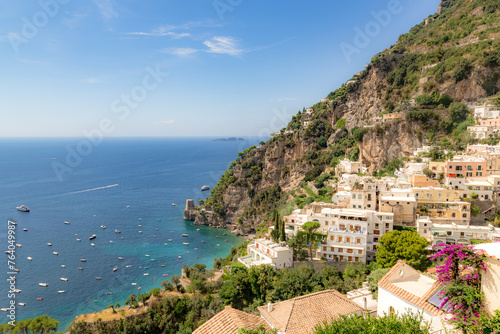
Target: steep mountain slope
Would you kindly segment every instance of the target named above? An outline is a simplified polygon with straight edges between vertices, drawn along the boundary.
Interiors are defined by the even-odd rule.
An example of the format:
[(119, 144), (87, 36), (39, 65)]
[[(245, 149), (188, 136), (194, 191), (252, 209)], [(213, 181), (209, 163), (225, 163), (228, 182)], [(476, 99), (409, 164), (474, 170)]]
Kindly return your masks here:
[[(301, 200), (294, 191), (305, 181), (312, 181), (321, 186), (328, 177), (326, 173), (344, 157), (354, 160), (361, 159), (371, 172), (379, 170), (395, 159), (411, 155), (414, 150), (426, 143), (439, 143), (444, 147), (462, 147), (472, 140), (464, 130), (475, 121), (465, 113), (460, 114), (461, 107), (450, 103), (474, 101), (497, 94), (500, 86), (500, 18), (500, 2), (492, 0), (443, 0), (436, 13), (400, 37), (396, 44), (375, 56), (362, 72), (358, 73), (344, 85), (328, 95), (327, 99), (294, 116), (286, 128), (265, 143), (244, 151), (223, 176), (205, 203), (195, 210), (195, 224), (225, 227), (229, 223), (236, 223), (242, 234), (250, 231), (263, 222), (274, 207), (282, 208), (291, 200)], [(384, 122), (379, 121), (384, 114), (394, 114), (395, 118)], [(287, 212), (294, 206), (286, 205)]]

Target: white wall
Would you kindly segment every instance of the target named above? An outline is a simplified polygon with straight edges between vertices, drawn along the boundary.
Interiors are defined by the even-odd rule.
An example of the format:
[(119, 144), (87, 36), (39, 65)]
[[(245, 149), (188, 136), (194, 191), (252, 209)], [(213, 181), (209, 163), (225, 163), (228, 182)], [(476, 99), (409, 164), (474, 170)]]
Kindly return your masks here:
[(382, 317), (386, 314), (389, 314), (389, 309), (392, 305), (395, 313), (399, 314), (403, 314), (408, 312), (408, 310), (413, 313), (416, 314), (422, 313), (423, 320), (429, 322), (431, 326), (431, 330), (435, 331), (439, 330), (443, 328), (440, 317), (436, 316), (424, 311), (420, 308), (401, 298), (384, 289), (379, 286), (378, 293), (378, 297), (377, 316)]

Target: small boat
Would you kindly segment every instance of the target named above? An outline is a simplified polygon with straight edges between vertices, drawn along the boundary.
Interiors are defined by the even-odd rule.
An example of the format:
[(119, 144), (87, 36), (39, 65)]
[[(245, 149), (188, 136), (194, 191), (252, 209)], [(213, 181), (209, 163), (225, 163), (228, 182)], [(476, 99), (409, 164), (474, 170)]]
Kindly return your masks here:
[(61, 265), (62, 268), (65, 268), (67, 266), (65, 265)]
[(18, 223), (13, 221), (9, 221), (11, 225), (18, 225)]
[(13, 292), (16, 293), (20, 293), (23, 291), (19, 289), (14, 289)]
[(206, 242), (202, 240), (201, 242), (203, 243)]
[(220, 246), (220, 244), (216, 244), (216, 246)]
[(141, 231), (137, 231), (141, 234), (144, 232)]
[(168, 276), (170, 274), (163, 274), (163, 276)]
[(54, 255), (58, 255), (60, 253), (56, 252), (53, 252)]
[(126, 208), (130, 208), (130, 205), (127, 205)]
[(173, 240), (174, 239), (169, 239), (166, 241), (172, 242)]
[(126, 268), (131, 268), (133, 266), (131, 265), (127, 265)]
[(145, 273), (142, 275), (147, 276), (149, 275), (149, 273)]
[(28, 231), (28, 229), (27, 228), (23, 228), (23, 231)]
[(113, 269), (114, 272), (118, 270), (118, 268), (116, 265)]
[(198, 248), (194, 248), (195, 251), (200, 250)]
[(69, 225), (71, 223), (66, 221), (65, 220), (64, 224)]
[(138, 224), (138, 227), (142, 227), (142, 225), (140, 224)]
[(180, 259), (183, 257), (179, 256), (177, 257)]
[(142, 287), (138, 287), (138, 290), (142, 289), (140, 288)]
[(59, 294), (64, 293), (65, 293), (65, 290), (59, 290), (58, 293), (61, 293)]
[(43, 287), (47, 287), (49, 285), (46, 283), (39, 283), (38, 282), (39, 286)]
[(96, 277), (95, 276), (96, 280), (101, 280), (101, 277)]
[(122, 232), (116, 229), (115, 232), (116, 233), (120, 233)]
[(189, 245), (189, 243), (185, 242), (184, 241), (183, 245)]
[(77, 269), (82, 270), (83, 270), (83, 267), (80, 267)]
[(187, 234), (182, 234), (183, 237), (189, 237), (189, 235)]
[(164, 245), (168, 245), (168, 243), (164, 243)]
[(110, 243), (113, 243), (112, 239), (111, 241), (110, 239)]
[(107, 292), (106, 294), (108, 295), (112, 295), (112, 292)]
[(107, 227), (103, 225), (99, 226), (103, 229), (105, 229)]
[(47, 246), (52, 246), (52, 243), (47, 243)]
[(138, 284), (136, 283), (131, 283), (131, 285), (136, 286)]
[(27, 258), (29, 261), (33, 260), (31, 259), (33, 258), (28, 256)]
[(38, 299), (36, 300), (42, 301), (44, 299), (39, 297), (35, 299)]
[(68, 278), (65, 278), (63, 277), (59, 279), (62, 281), (68, 281)]
[(21, 246), (22, 248), (22, 244), (16, 244), (16, 247), (20, 248)]
[(163, 264), (162, 263), (161, 267), (165, 267), (167, 265)]
[(8, 308), (0, 308), (0, 311), (7, 312), (8, 310)]
[(16, 207), (17, 210), (23, 212), (30, 212), (30, 210), (27, 206), (23, 205)]
[(94, 234), (88, 238), (90, 239), (88, 240), (92, 240), (96, 238), (96, 235)]
[(124, 260), (124, 258), (122, 257), (118, 257), (119, 260)]
[(95, 244), (93, 243), (90, 244), (92, 245), (90, 246), (95, 247)]
[(199, 227), (198, 229), (197, 227), (197, 231), (200, 231)]
[(216, 236), (216, 238), (221, 238), (218, 236)]
[(172, 206), (178, 206), (174, 203), (172, 203)]
[(86, 259), (80, 259), (81, 262), (86, 262)]
[(224, 241), (227, 242), (229, 240), (225, 239)]
[(147, 257), (150, 257), (150, 255), (148, 254), (144, 255)]
[(211, 188), (207, 185), (203, 185), (201, 188), (201, 191), (205, 191), (210, 189)]
[(142, 218), (139, 218), (140, 221), (142, 221)]
[(228, 234), (227, 233), (223, 233), (224, 236)]
[(14, 268), (13, 271), (18, 272), (20, 272), (20, 269), (16, 268)]
[(27, 304), (25, 303), (19, 302), (18, 305), (20, 306), (24, 306)]

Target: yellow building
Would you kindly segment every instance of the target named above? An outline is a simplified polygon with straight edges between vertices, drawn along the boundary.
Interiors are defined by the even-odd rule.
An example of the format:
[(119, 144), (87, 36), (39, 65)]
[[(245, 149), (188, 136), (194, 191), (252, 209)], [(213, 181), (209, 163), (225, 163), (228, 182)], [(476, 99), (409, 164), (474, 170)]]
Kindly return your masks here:
[(430, 187), (424, 187), (420, 188), (412, 188), (417, 202), (417, 206), (416, 213), (422, 216), (429, 216), (429, 219), (434, 223), (445, 223), (468, 224), (470, 221), (470, 203), (462, 201), (460, 193), (456, 190)]

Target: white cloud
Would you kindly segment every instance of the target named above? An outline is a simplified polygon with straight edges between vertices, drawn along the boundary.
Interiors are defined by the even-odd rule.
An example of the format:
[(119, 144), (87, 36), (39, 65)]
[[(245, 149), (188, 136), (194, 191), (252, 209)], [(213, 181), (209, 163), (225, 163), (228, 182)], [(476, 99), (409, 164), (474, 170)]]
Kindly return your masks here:
[(167, 25), (160, 27), (168, 31), (175, 30), (187, 30), (195, 28), (204, 27), (220, 27), (223, 25), (220, 23), (214, 22), (210, 20), (206, 20), (202, 21), (191, 21), (183, 24), (177, 25)]
[(295, 101), (298, 99), (294, 97), (284, 97), (282, 98), (278, 98), (277, 101), (280, 102), (291, 101)]
[(102, 78), (94, 77), (89, 77), (91, 78), (86, 78), (82, 81), (89, 84), (94, 84), (103, 82)]
[(160, 121), (156, 121), (155, 124), (158, 125), (167, 125), (175, 123), (175, 121), (173, 120), (164, 120)]
[(221, 54), (228, 54), (234, 56), (238, 56), (245, 51), (237, 48), (237, 41), (233, 37), (219, 36), (215, 36), (208, 40), (207, 40), (202, 43), (210, 49), (206, 52)]
[(108, 20), (113, 18), (117, 18), (118, 17), (118, 13), (114, 10), (111, 0), (93, 0), (96, 5), (99, 9), (101, 14), (104, 18)]
[(131, 32), (126, 34), (131, 35), (137, 36), (154, 37), (160, 37), (169, 36), (175, 39), (177, 39), (185, 37), (189, 37), (191, 35), (188, 33), (177, 33), (168, 31), (162, 32), (164, 31), (154, 31), (150, 32)]
[(180, 56), (187, 56), (194, 53), (198, 52), (198, 50), (197, 49), (189, 48), (182, 48), (168, 47), (170, 48), (165, 48), (161, 50), (160, 51), (164, 53)]

